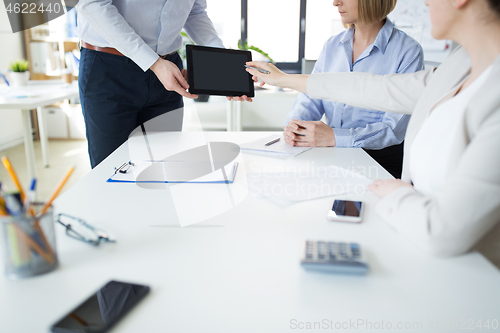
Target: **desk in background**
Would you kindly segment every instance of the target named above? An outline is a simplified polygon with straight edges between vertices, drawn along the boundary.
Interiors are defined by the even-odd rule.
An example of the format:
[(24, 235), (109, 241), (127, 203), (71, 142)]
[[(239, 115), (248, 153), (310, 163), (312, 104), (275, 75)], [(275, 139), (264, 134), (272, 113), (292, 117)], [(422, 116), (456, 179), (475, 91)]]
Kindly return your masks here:
[[(220, 96), (210, 96), (209, 102), (194, 102), (189, 99), (183, 99), (186, 106), (195, 105), (204, 130), (219, 130), (236, 131), (261, 129), (268, 130), (275, 130), (283, 128), (284, 122), (298, 95), (296, 91), (279, 91), (274, 88), (264, 89), (256, 89), (256, 95), (253, 102), (245, 102), (227, 101), (226, 97)], [(189, 123), (189, 118), (184, 121)]]
[[(342, 198), (362, 199), (367, 203), (364, 221), (359, 225), (329, 222), (325, 217), (333, 201), (332, 197), (285, 205), (277, 204), (249, 193), (236, 207), (201, 223), (181, 228), (171, 204), (169, 191), (159, 189), (146, 189), (133, 184), (106, 183), (114, 168), (129, 159), (129, 145), (125, 143), (77, 184), (65, 192), (55, 203), (56, 213), (62, 212), (78, 216), (111, 232), (117, 237), (117, 243), (93, 247), (66, 237), (63, 228), (56, 227), (61, 266), (52, 273), (22, 281), (10, 281), (0, 277), (0, 326), (4, 332), (46, 332), (49, 326), (112, 278), (151, 285), (151, 293), (116, 326), (113, 332), (250, 332), (299, 332), (298, 323), (331, 321), (335, 324), (361, 320), (377, 325), (422, 323), (423, 329), (407, 329), (408, 333), (429, 331), (428, 325), (439, 321), (439, 332), (457, 331), (444, 327), (446, 320), (475, 320), (498, 319), (498, 301), (500, 297), (500, 272), (477, 252), (450, 259), (440, 259), (429, 256), (396, 232), (374, 213), (378, 199), (370, 193)], [(304, 271), (298, 263), (304, 239), (318, 239), (359, 242), (368, 257), (372, 272), (365, 276), (336, 275)], [(243, 154), (244, 167), (238, 171), (237, 177), (244, 176), (243, 172), (261, 172), (268, 167), (283, 167), (308, 168), (335, 165), (346, 168), (363, 168), (376, 171), (375, 177), (390, 178), (389, 174), (361, 149), (318, 148), (310, 150), (294, 158), (283, 160)], [(191, 141), (190, 133), (157, 133), (148, 136), (152, 152), (158, 157), (167, 157), (181, 144)], [(202, 132), (207, 141), (227, 141), (239, 144), (272, 134), (260, 132)], [(211, 209), (203, 202), (191, 202), (187, 196), (183, 203), (188, 208), (199, 211)], [(194, 192), (202, 190), (206, 184), (192, 184)], [(379, 332), (383, 329), (358, 329), (364, 332)]]
[[(30, 81), (27, 86), (14, 88), (5, 88), (0, 91), (0, 109), (18, 109), (22, 111), (23, 132), (29, 179), (35, 178), (35, 164), (32, 129), (30, 114), (30, 109), (37, 109), (38, 121), (40, 132), (40, 139), (44, 166), (49, 166), (48, 141), (45, 118), (42, 108), (51, 104), (68, 99), (74, 98), (79, 96), (77, 81), (70, 85), (62, 82), (63, 81)], [(16, 98), (15, 95), (19, 96), (24, 95), (33, 97)]]

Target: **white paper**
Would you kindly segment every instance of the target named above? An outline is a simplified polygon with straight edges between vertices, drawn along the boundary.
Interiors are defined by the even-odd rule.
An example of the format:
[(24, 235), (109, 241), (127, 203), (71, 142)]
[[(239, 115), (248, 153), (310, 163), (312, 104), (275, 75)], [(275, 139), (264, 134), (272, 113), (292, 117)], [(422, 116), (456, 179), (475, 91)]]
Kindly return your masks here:
[[(310, 147), (293, 147), (286, 143), (281, 133), (277, 135), (272, 135), (250, 142), (240, 145), (241, 152), (248, 153), (261, 154), (266, 156), (284, 158), (289, 157), (296, 156), (312, 148)], [(281, 138), (278, 142), (268, 146), (265, 146), (266, 143), (278, 138)]]

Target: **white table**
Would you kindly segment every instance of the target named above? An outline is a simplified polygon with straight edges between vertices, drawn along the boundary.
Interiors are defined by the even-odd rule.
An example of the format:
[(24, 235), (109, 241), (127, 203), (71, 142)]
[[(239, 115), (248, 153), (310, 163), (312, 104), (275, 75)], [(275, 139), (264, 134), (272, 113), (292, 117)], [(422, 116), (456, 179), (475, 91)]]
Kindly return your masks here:
[[(151, 293), (114, 328), (113, 332), (273, 332), (313, 331), (298, 328), (308, 322), (331, 321), (349, 327), (350, 322), (370, 321), (374, 329), (357, 329), (361, 332), (380, 331), (381, 322), (405, 326), (420, 322), (423, 326), (390, 331), (424, 332), (438, 321), (439, 328), (435, 332), (457, 331), (445, 328), (446, 320), (473, 320), (475, 326), (479, 320), (499, 320), (500, 272), (477, 252), (450, 259), (439, 259), (427, 255), (392, 229), (373, 212), (378, 199), (369, 192), (360, 197), (367, 203), (364, 221), (358, 225), (328, 222), (325, 217), (333, 198), (325, 198), (288, 205), (279, 205), (250, 193), (234, 208), (203, 222), (181, 229), (171, 203), (171, 192), (160, 189), (145, 189), (133, 184), (106, 183), (114, 168), (129, 159), (129, 145), (125, 143), (87, 176), (56, 200), (56, 211), (75, 215), (114, 233), (118, 240), (116, 244), (105, 244), (96, 248), (66, 237), (62, 227), (56, 227), (60, 266), (55, 272), (22, 281), (10, 281), (0, 277), (0, 325), (2, 332), (47, 332), (50, 325), (111, 279), (147, 284), (151, 286)], [(359, 242), (368, 256), (371, 270), (367, 276), (331, 275), (304, 271), (299, 264), (302, 242), (306, 239), (318, 239)], [(373, 171), (370, 177), (391, 178), (361, 149), (312, 149), (287, 161), (243, 154), (244, 167), (238, 171), (237, 179), (247, 173), (261, 171), (268, 167), (316, 167), (335, 165), (346, 168), (361, 167)], [(155, 158), (164, 158), (181, 146), (197, 140), (190, 137), (183, 141), (159, 133), (148, 136)], [(243, 143), (271, 133), (246, 133), (206, 132), (206, 140)], [(204, 202), (193, 202), (187, 197), (182, 204), (194, 211), (207, 211), (211, 208)], [(203, 191), (205, 185), (192, 185), (192, 194)]]
[[(45, 120), (45, 118), (41, 108), (63, 100), (78, 97), (79, 94), (77, 82), (71, 84), (66, 84), (61, 81), (47, 80), (49, 81), (29, 81), (28, 85), (23, 87), (3, 89), (0, 93), (0, 109), (19, 109), (22, 111), (23, 131), (29, 179), (35, 178), (35, 164), (32, 129), (30, 114), (30, 109), (37, 109), (38, 120), (43, 161), (45, 167), (49, 167), (48, 141)], [(27, 97), (21, 98), (12, 96), (19, 96), (26, 95)]]

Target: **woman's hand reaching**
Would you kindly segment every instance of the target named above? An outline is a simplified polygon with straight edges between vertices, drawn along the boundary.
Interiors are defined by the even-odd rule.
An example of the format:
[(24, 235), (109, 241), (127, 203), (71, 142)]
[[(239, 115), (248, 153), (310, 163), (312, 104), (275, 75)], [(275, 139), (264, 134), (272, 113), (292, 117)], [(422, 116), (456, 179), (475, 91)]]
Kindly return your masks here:
[(306, 87), (306, 82), (309, 75), (293, 75), (287, 74), (283, 72), (274, 65), (269, 63), (261, 62), (252, 62), (254, 61), (245, 63), (247, 66), (254, 67), (268, 72), (270, 73), (263, 73), (255, 69), (250, 68), (246, 68), (246, 71), (251, 74), (254, 82), (258, 82), (258, 78), (261, 80), (260, 87), (264, 86), (266, 83), (273, 86), (278, 86), (282, 88), (288, 88), (296, 90), (307, 94)]

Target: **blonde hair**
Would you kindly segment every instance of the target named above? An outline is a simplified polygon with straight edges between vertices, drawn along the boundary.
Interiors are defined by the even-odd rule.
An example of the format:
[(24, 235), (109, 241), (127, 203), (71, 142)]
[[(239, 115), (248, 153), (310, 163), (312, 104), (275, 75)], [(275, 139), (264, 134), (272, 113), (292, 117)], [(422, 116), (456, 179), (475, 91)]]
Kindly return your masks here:
[[(367, 24), (380, 22), (386, 18), (394, 9), (398, 0), (358, 0), (358, 21)], [(345, 28), (354, 26), (350, 24), (349, 25), (345, 25)]]

